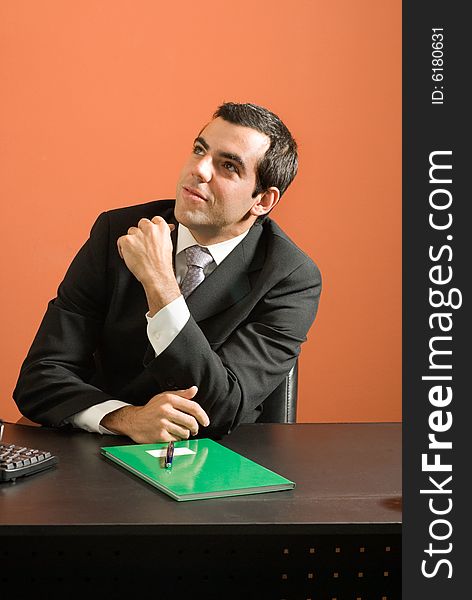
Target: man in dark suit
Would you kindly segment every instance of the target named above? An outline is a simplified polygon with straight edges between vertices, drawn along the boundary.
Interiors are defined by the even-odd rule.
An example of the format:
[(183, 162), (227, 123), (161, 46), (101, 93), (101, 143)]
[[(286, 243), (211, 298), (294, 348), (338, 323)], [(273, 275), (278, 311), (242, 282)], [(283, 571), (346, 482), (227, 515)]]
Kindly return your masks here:
[(257, 105), (224, 103), (199, 134), (177, 184), (176, 198), (109, 211), (99, 216), (88, 239), (71, 264), (55, 298), (51, 301), (20, 373), (13, 397), (22, 413), (34, 421), (52, 426), (74, 425), (90, 431), (124, 434), (139, 443), (185, 439), (195, 435), (218, 436), (231, 432), (239, 423), (257, 421), (266, 397), (280, 384), (294, 363), (316, 314), (321, 286), (320, 273), (316, 266), (268, 216), (297, 172), (297, 146), (290, 133), (277, 116)]

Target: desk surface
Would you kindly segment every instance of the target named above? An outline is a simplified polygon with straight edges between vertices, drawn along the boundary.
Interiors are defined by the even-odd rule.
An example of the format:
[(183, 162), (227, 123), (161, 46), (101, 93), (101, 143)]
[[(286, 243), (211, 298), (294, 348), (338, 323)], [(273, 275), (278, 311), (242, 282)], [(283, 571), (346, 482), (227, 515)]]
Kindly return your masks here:
[(100, 446), (132, 443), (128, 438), (9, 424), (5, 425), (4, 441), (49, 450), (59, 457), (57, 468), (9, 483), (0, 483), (0, 533), (21, 533), (31, 529), (89, 533), (97, 527), (112, 534), (125, 528), (128, 534), (139, 533), (145, 527), (148, 532), (177, 534), (180, 530), (206, 529), (213, 533), (254, 531), (296, 533), (302, 527), (305, 533), (337, 529), (347, 532), (399, 533), (401, 526), (401, 425), (394, 423), (373, 423), (369, 424), (262, 424), (244, 425), (219, 442), (296, 482), (295, 490), (179, 503), (100, 455)]

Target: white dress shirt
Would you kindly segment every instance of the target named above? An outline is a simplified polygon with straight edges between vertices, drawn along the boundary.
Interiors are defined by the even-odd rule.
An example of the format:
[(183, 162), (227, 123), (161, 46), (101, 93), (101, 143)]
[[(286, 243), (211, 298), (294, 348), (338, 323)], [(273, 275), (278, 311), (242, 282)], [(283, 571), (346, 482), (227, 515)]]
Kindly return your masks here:
[[(186, 324), (190, 315), (185, 299), (181, 295), (161, 309), (153, 317), (149, 317), (149, 312), (145, 315), (147, 322), (147, 336), (157, 356), (165, 350), (177, 336)], [(69, 417), (66, 421), (76, 427), (92, 432), (111, 434), (109, 430), (103, 427), (100, 422), (106, 414), (129, 404), (118, 400), (109, 400), (88, 408)], [(186, 273), (187, 269), (185, 254), (185, 249), (190, 246), (198, 244), (188, 228), (179, 223), (177, 234), (177, 243), (175, 261), (175, 268), (176, 278), (179, 286)], [(209, 275), (229, 254), (244, 238), (250, 230), (247, 231), (231, 239), (215, 244), (206, 247), (212, 256), (213, 260), (204, 270), (205, 277)]]

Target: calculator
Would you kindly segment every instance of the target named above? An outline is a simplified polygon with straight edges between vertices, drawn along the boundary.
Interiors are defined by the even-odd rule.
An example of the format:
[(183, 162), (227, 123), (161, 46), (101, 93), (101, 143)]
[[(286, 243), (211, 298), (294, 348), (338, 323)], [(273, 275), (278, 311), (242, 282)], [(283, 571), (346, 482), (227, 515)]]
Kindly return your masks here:
[(58, 458), (49, 451), (17, 445), (13, 443), (9, 444), (2, 442), (4, 425), (0, 419), (0, 482), (17, 480), (16, 478), (33, 474), (49, 468), (58, 463)]

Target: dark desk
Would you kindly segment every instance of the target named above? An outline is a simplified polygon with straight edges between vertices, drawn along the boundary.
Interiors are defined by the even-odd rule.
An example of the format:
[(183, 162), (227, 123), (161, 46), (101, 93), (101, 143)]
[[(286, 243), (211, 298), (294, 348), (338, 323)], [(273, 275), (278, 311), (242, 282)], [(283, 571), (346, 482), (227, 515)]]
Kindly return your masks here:
[[(2, 569), (3, 587), (28, 577), (35, 586), (56, 589), (102, 592), (113, 598), (125, 597), (142, 586), (166, 594), (184, 594), (194, 598), (272, 598), (392, 600), (400, 597), (401, 507), (401, 426), (397, 424), (347, 424), (245, 425), (219, 442), (298, 483), (292, 491), (179, 503), (99, 455), (101, 445), (131, 443), (125, 438), (6, 424), (4, 440), (53, 451), (59, 458), (58, 468), (0, 486), (0, 539), (9, 570)], [(32, 570), (25, 573), (25, 560), (31, 563)]]

